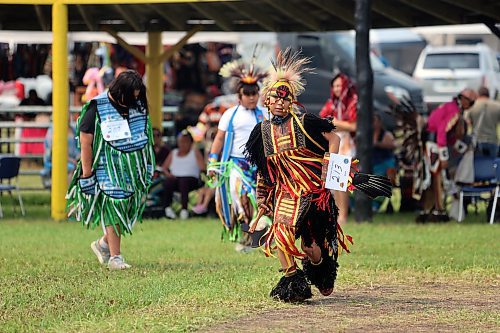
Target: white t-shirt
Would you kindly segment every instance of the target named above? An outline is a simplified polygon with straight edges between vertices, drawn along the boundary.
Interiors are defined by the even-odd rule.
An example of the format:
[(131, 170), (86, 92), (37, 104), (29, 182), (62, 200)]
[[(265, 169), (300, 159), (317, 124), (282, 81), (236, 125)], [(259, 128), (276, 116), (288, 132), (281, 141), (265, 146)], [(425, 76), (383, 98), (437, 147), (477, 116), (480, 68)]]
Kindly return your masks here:
[[(235, 111), (237, 110), (237, 112), (233, 119), (233, 132), (234, 132), (232, 149), (230, 155), (234, 157), (244, 157), (244, 146), (247, 142), (251, 132), (257, 123), (257, 118), (255, 112), (252, 110), (247, 109), (240, 105), (228, 109), (222, 116), (219, 122), (218, 129), (227, 132), (230, 120)], [(261, 108), (263, 117), (266, 117), (266, 111)], [(264, 118), (260, 119), (264, 121)]]
[(200, 170), (196, 158), (195, 151), (193, 146), (187, 155), (183, 156), (178, 156), (178, 149), (174, 149), (171, 153), (172, 155), (172, 159), (170, 167), (170, 171), (173, 176), (180, 177), (192, 177), (199, 178)]

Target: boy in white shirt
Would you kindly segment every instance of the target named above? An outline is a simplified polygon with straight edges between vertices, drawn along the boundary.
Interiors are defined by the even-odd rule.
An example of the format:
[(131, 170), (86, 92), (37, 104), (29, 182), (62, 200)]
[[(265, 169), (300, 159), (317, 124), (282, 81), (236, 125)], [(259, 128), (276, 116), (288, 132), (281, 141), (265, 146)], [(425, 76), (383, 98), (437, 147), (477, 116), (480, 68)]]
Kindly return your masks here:
[[(267, 75), (260, 72), (251, 64), (248, 70), (243, 63), (237, 61), (226, 64), (221, 70), (221, 75), (227, 77), (233, 77), (237, 79), (236, 91), (239, 98), (239, 104), (227, 110), (222, 116), (219, 122), (218, 130), (212, 145), (209, 156), (208, 173), (212, 187), (216, 187), (216, 205), (218, 214), (225, 227), (224, 232), (229, 234), (229, 239), (233, 241), (241, 241), (242, 233), (239, 227), (240, 222), (249, 224), (256, 212), (255, 192), (256, 180), (255, 167), (249, 164), (244, 156), (244, 147), (254, 126), (264, 120), (264, 111), (257, 106), (259, 99), (259, 82)], [(244, 240), (237, 245), (237, 250), (247, 251), (248, 240)]]

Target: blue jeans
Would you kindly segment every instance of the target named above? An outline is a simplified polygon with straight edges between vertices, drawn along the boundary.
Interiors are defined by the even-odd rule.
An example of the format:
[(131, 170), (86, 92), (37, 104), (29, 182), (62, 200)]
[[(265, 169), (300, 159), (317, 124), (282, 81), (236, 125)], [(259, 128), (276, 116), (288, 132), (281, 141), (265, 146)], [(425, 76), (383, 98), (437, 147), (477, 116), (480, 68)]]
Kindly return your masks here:
[(476, 149), (475, 154), (479, 156), (483, 156), (494, 157), (492, 158), (498, 157), (498, 145), (493, 143), (482, 142), (478, 142)]

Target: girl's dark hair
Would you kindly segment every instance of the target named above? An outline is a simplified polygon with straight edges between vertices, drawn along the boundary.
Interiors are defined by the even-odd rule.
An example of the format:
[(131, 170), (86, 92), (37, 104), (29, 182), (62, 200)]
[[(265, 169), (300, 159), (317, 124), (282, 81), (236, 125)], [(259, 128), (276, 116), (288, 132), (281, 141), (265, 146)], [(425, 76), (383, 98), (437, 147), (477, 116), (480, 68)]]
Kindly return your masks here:
[[(109, 87), (109, 92), (113, 99), (118, 102), (128, 107), (136, 107), (139, 103), (147, 112), (148, 106), (146, 92), (146, 88), (139, 73), (133, 70), (126, 70), (118, 75), (116, 79), (112, 81)], [(134, 92), (135, 90), (139, 90), (139, 94), (137, 100), (135, 99)]]
[(259, 87), (257, 84), (253, 84), (239, 83), (237, 87), (237, 92), (240, 99), (242, 96), (242, 94), (258, 94), (259, 92)]

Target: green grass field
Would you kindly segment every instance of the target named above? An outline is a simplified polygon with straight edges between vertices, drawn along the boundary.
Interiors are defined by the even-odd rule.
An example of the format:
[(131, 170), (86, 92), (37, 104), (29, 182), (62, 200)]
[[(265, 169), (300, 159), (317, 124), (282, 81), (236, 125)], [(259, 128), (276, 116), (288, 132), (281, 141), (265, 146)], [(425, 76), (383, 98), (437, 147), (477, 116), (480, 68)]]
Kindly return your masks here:
[[(208, 330), (212, 327), (230, 327), (233, 319), (289, 309), (303, 310), (305, 306), (280, 304), (267, 298), (269, 291), (279, 278), (277, 259), (266, 258), (258, 250), (248, 254), (235, 253), (233, 244), (220, 241), (221, 224), (213, 219), (194, 219), (187, 221), (147, 220), (141, 225), (137, 225), (133, 236), (123, 238), (122, 253), (133, 266), (129, 271), (111, 272), (99, 265), (89, 246), (100, 234), (100, 230), (85, 231), (78, 222), (54, 222), (49, 219), (49, 207), (46, 194), (36, 194), (28, 198), (28, 218), (14, 218), (11, 205), (4, 205), (6, 218), (0, 220), (0, 332), (52, 331), (57, 332), (103, 332), (146, 331), (151, 332)], [(354, 237), (355, 243), (351, 254), (341, 256), (337, 290), (329, 299), (342, 303), (344, 293), (371, 290), (377, 296), (376, 286), (396, 286), (424, 288), (429, 283), (458, 286), (498, 288), (500, 274), (499, 245), (500, 228), (483, 223), (484, 217), (472, 216), (462, 223), (416, 225), (413, 221), (415, 215), (401, 214), (387, 215), (379, 214), (373, 223), (357, 224), (352, 222), (344, 229)], [(500, 327), (497, 302), (482, 308), (459, 308), (449, 312), (430, 313), (439, 322), (456, 323), (459, 331), (466, 320), (475, 320), (485, 327)], [(345, 329), (352, 319), (341, 317), (347, 320), (338, 327)], [(2, 203), (9, 202), (8, 198), (2, 198)], [(274, 333), (283, 330), (269, 329)]]

